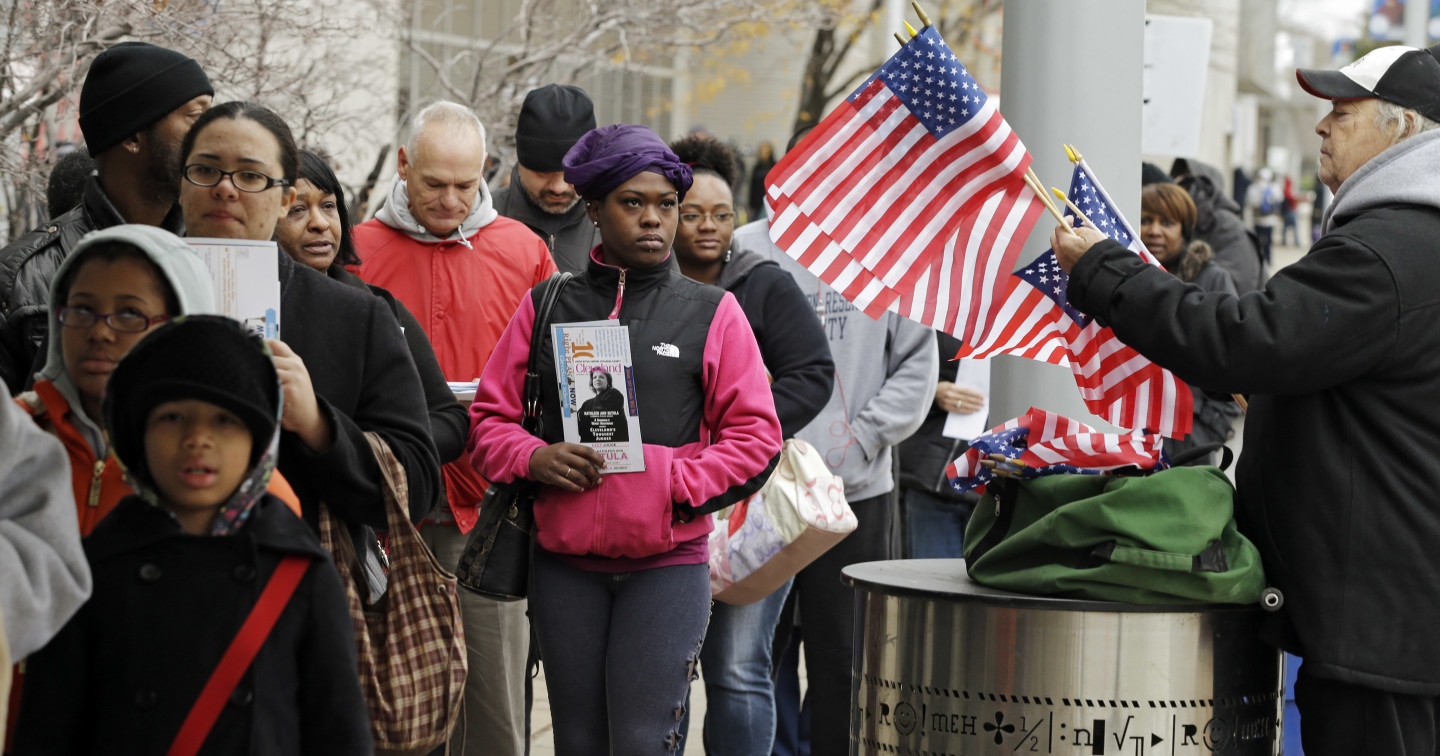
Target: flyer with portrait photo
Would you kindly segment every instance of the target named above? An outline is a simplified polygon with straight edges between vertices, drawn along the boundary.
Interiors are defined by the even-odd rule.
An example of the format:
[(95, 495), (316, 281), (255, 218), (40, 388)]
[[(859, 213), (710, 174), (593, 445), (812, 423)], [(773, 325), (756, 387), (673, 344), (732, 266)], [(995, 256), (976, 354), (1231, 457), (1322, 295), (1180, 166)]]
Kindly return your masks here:
[(644, 464), (633, 366), (627, 327), (614, 320), (553, 324), (553, 344), (565, 442), (588, 446), (602, 455), (608, 463), (603, 473), (644, 471)]

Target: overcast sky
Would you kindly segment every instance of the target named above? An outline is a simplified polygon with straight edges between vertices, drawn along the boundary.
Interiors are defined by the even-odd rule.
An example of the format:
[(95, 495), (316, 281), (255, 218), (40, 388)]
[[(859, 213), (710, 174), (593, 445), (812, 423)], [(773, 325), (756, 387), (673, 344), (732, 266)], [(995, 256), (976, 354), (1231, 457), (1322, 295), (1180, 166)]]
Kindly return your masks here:
[(1282, 25), (1291, 24), (1314, 30), (1329, 38), (1355, 37), (1359, 34), (1361, 16), (1373, 4), (1373, 0), (1279, 0), (1278, 11)]

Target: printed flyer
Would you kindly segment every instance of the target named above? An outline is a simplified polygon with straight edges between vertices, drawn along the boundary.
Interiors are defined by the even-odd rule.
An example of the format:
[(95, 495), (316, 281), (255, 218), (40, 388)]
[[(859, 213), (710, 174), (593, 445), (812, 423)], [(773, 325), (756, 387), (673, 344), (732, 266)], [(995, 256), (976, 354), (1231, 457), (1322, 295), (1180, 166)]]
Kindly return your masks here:
[(553, 324), (553, 343), (565, 441), (591, 447), (607, 460), (606, 473), (644, 471), (644, 462), (633, 366), (627, 327), (614, 320)]
[(240, 321), (246, 328), (265, 338), (279, 338), (281, 299), (278, 266), (278, 245), (273, 241), (203, 238), (186, 238), (186, 242), (198, 253), (211, 272), (218, 313)]

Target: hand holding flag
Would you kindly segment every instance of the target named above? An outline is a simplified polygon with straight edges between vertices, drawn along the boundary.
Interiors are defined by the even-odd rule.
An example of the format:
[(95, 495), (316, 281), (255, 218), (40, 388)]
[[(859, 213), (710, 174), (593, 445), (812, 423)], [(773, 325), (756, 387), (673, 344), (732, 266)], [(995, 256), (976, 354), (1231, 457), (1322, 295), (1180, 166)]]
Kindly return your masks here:
[(1067, 200), (1088, 221), (1077, 237), (1059, 229), (1052, 235), (1052, 249), (1015, 273), (994, 327), (966, 344), (956, 357), (985, 357), (1004, 353), (1070, 367), (1089, 411), (1118, 426), (1137, 430), (1146, 429), (1174, 438), (1184, 438), (1193, 423), (1193, 399), (1187, 385), (1119, 341), (1111, 329), (1101, 326), (1069, 305), (1067, 298), (1068, 274), (1056, 254), (1062, 251), (1076, 259), (1092, 244), (1109, 236), (1153, 264), (1158, 265), (1085, 163), (1071, 151), (1076, 163)]

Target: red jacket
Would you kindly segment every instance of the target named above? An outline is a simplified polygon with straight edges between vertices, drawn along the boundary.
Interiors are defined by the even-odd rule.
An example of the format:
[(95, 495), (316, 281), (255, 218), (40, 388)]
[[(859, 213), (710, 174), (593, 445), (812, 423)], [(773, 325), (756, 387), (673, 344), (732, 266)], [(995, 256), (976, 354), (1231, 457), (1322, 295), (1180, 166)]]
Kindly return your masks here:
[[(410, 310), (428, 334), (440, 366), (448, 381), (477, 381), (508, 323), (529, 290), (557, 270), (544, 242), (523, 224), (500, 216), (467, 239), (469, 247), (457, 241), (422, 242), (374, 218), (354, 228), (354, 242), (363, 264), (355, 271), (364, 281), (387, 289)], [(468, 531), (477, 517), (476, 508), (489, 484), (472, 467), (467, 457), (443, 465), (448, 500), (462, 531)]]

